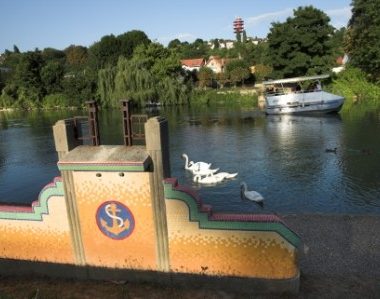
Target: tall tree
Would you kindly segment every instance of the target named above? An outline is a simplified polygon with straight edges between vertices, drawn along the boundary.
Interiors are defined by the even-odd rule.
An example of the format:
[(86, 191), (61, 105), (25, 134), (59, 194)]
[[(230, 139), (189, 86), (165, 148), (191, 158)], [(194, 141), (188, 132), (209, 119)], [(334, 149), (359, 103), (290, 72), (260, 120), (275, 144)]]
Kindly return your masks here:
[(61, 86), (61, 82), (63, 78), (64, 74), (64, 69), (63, 64), (56, 61), (49, 61), (46, 65), (41, 68), (40, 74), (44, 89), (45, 89), (47, 94), (60, 92), (62, 88)]
[(350, 57), (351, 63), (353, 65), (360, 68), (371, 76), (373, 80), (380, 80), (380, 16), (378, 12), (380, 11), (380, 1), (376, 0), (352, 0), (352, 16), (349, 22), (348, 36), (347, 40), (346, 49)]
[(333, 28), (329, 23), (330, 19), (325, 13), (311, 6), (300, 7), (294, 11), (294, 16), (289, 18), (283, 23), (273, 23), (268, 35), (269, 57), (272, 64), (274, 77), (288, 77), (299, 76), (307, 74), (319, 74), (328, 70), (332, 63), (330, 53), (331, 47), (329, 40), (333, 32)]
[(141, 106), (149, 102), (160, 102), (164, 104), (183, 103), (188, 99), (190, 90), (186, 80), (190, 80), (183, 75), (178, 56), (175, 50), (168, 49), (159, 44), (151, 43), (148, 46), (142, 45), (137, 46), (131, 59), (127, 59), (121, 56), (116, 67), (103, 69), (99, 72), (98, 83), (99, 88), (98, 93), (104, 106), (119, 106), (119, 99), (126, 98), (133, 100)]
[(66, 67), (68, 71), (76, 71), (80, 70), (84, 68), (88, 60), (88, 50), (86, 47), (74, 45), (71, 45), (65, 49), (64, 52), (66, 55)]
[(171, 40), (168, 44), (168, 48), (177, 48), (181, 47), (181, 43), (179, 39), (173, 39), (175, 40)]
[(108, 65), (116, 65), (118, 58), (120, 54), (121, 44), (120, 40), (115, 37), (116, 36), (112, 35), (107, 35), (102, 37), (100, 41), (95, 43), (89, 48), (89, 52), (91, 64), (92, 68), (99, 69), (106, 67)]
[(201, 88), (205, 88), (212, 85), (212, 82), (214, 75), (213, 71), (209, 68), (207, 67), (201, 67), (198, 72), (197, 75), (199, 82), (199, 87)]
[(117, 37), (117, 38), (120, 42), (120, 55), (124, 56), (126, 58), (131, 58), (134, 50), (137, 46), (142, 45), (147, 45), (151, 43), (150, 39), (147, 36), (143, 31), (136, 30), (132, 30), (132, 31), (127, 32), (118, 36)]

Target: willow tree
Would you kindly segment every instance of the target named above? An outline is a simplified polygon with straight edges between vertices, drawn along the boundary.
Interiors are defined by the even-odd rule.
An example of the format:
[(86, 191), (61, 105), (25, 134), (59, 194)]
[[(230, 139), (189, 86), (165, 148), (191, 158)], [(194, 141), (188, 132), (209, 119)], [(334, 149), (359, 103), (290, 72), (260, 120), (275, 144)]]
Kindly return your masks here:
[(102, 69), (98, 71), (98, 95), (100, 99), (100, 103), (102, 107), (112, 107), (113, 105), (113, 99), (115, 88), (115, 81), (116, 69), (115, 67), (111, 67), (109, 66), (108, 68)]
[(142, 64), (135, 60), (128, 60), (124, 58), (120, 58), (117, 65), (117, 70), (115, 78), (115, 83), (114, 100), (126, 98), (134, 101), (143, 106), (147, 103), (155, 100), (156, 96), (155, 80), (150, 71)]
[(102, 105), (118, 107), (120, 99), (127, 98), (143, 106), (147, 103), (154, 102), (160, 102), (163, 104), (180, 104), (185, 102), (189, 97), (191, 90), (182, 71), (177, 54), (173, 51), (169, 49), (165, 49), (162, 45), (152, 43), (148, 45), (141, 45), (136, 48), (131, 59), (120, 57), (115, 68), (105, 68), (99, 72), (98, 93), (102, 101)]

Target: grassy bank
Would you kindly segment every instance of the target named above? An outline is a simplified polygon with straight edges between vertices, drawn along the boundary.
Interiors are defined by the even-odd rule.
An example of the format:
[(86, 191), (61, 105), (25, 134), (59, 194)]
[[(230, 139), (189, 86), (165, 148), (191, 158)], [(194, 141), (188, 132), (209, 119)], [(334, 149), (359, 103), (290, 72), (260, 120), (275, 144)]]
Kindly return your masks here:
[(342, 95), (345, 99), (345, 103), (342, 109), (342, 112), (346, 112), (358, 109), (363, 111), (375, 109), (380, 109), (380, 85), (369, 81), (365, 73), (356, 68), (349, 68), (344, 71), (338, 74), (337, 78), (333, 80), (332, 84), (327, 87), (328, 90), (335, 94)]
[(258, 98), (257, 94), (253, 93), (249, 93), (244, 90), (224, 90), (198, 90), (194, 91), (192, 96), (190, 99), (190, 105), (215, 105), (232, 106), (249, 107), (253, 107), (257, 106)]

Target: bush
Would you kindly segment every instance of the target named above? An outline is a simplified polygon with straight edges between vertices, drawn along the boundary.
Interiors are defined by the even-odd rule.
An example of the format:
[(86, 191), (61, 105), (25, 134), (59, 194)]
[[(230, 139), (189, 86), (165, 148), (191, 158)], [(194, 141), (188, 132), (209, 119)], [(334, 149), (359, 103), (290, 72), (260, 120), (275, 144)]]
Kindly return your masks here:
[(238, 105), (244, 107), (248, 107), (257, 106), (258, 98), (256, 94), (252, 95), (247, 94), (243, 95), (238, 92), (222, 91), (208, 90), (210, 91), (198, 91), (194, 92), (192, 97), (190, 100), (190, 104), (194, 104), (219, 105), (232, 105), (230, 106)]
[(348, 110), (354, 105), (362, 104), (371, 107), (376, 106), (380, 106), (380, 87), (372, 83), (367, 80), (367, 76), (364, 72), (357, 68), (350, 67), (338, 74), (336, 79), (335, 79), (330, 87), (331, 92), (337, 94), (341, 95), (345, 97), (345, 103), (343, 107), (344, 110)]
[(70, 101), (67, 95), (60, 93), (54, 93), (56, 94), (51, 94), (44, 97), (42, 105), (44, 109), (45, 108), (49, 109), (56, 108), (61, 108), (70, 106)]

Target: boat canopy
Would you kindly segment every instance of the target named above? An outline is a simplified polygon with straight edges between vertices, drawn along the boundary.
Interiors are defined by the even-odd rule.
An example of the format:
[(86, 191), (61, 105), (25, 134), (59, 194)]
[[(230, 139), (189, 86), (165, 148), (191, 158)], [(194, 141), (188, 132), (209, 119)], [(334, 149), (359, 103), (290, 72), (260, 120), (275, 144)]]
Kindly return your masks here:
[(324, 75), (308, 76), (291, 78), (275, 80), (263, 81), (263, 85), (280, 84), (287, 83), (291, 83), (313, 80), (325, 79), (331, 76), (327, 74)]

